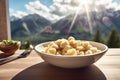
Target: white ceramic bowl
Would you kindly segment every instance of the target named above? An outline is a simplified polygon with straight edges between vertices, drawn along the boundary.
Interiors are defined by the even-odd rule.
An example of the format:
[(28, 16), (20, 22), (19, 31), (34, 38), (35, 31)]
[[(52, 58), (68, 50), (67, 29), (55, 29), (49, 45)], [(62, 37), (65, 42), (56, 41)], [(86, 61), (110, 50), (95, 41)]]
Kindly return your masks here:
[(42, 57), (42, 59), (50, 64), (52, 64), (52, 65), (64, 68), (79, 68), (87, 66), (92, 64), (98, 60), (105, 54), (108, 49), (109, 48), (105, 45), (97, 42), (89, 41), (91, 45), (94, 45), (92, 46), (96, 47), (101, 50), (101, 52), (96, 54), (91, 55), (79, 56), (81, 55), (74, 56), (68, 55), (70, 56), (62, 56), (51, 54), (45, 53), (43, 47), (44, 49), (44, 46), (48, 45), (49, 42), (45, 42), (37, 45), (35, 46), (35, 50), (38, 54), (38, 55)]

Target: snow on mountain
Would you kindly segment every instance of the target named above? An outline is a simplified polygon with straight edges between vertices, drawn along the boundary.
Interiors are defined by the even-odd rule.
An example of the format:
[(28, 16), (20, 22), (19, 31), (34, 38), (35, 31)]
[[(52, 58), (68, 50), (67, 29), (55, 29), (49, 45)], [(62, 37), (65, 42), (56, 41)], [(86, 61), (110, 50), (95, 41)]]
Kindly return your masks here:
[(19, 19), (21, 18), (19, 18), (14, 16), (10, 16), (10, 21), (15, 21)]

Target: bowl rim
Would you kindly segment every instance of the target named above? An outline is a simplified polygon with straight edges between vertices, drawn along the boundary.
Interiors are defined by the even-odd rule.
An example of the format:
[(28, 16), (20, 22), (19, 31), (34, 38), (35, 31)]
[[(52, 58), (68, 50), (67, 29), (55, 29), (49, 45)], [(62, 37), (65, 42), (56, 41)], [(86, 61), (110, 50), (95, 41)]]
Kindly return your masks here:
[[(102, 45), (106, 48), (100, 52), (96, 53), (97, 54), (84, 55), (56, 55), (43, 52), (44, 51), (37, 50), (37, 48), (44, 44), (51, 42), (52, 42), (54, 41), (50, 41), (46, 42), (43, 42), (36, 45), (34, 49), (38, 54), (42, 54), (51, 56), (56, 57), (86, 57), (98, 55), (104, 53), (108, 51), (108, 46), (102, 43), (93, 41), (90, 41), (88, 42), (97, 43)], [(83, 41), (88, 41), (86, 40), (80, 40)]]

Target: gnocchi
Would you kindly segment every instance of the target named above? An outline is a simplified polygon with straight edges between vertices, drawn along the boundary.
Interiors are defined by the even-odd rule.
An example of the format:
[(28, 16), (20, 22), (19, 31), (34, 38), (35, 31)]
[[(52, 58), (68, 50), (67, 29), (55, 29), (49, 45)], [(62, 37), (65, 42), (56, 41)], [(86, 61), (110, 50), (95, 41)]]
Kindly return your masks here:
[(75, 40), (75, 38), (71, 36), (69, 37), (67, 38), (69, 39), (59, 39), (55, 41), (51, 42), (46, 46), (48, 47), (44, 47), (44, 49), (46, 53), (58, 55), (58, 54), (61, 55), (88, 55), (95, 54), (101, 51), (102, 50), (96, 49), (98, 48), (93, 46), (88, 42), (90, 41), (87, 41)]

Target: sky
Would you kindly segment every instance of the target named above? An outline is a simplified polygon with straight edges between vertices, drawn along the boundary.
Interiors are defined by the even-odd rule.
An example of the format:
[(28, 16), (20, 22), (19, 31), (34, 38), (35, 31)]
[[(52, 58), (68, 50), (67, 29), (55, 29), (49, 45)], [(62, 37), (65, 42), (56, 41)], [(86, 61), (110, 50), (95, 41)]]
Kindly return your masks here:
[(84, 12), (85, 9), (84, 8), (86, 4), (88, 8), (88, 10), (93, 10), (93, 8), (96, 8), (97, 11), (100, 10), (101, 5), (105, 7), (106, 8), (114, 8), (116, 10), (120, 10), (120, 0), (9, 0), (9, 10), (10, 16), (14, 16), (20, 18), (24, 17), (22, 16), (26, 16), (26, 15), (35, 13), (40, 15), (48, 19), (49, 20), (54, 21), (58, 20), (63, 17), (77, 11), (79, 8), (79, 10)]
[[(9, 4), (10, 8), (13, 8), (15, 10), (21, 10), (26, 11), (25, 7), (25, 3), (26, 5), (27, 3), (36, 1), (38, 0), (9, 0)], [(45, 5), (50, 6), (52, 4), (52, 0), (40, 0), (41, 3)]]
[(113, 2), (116, 2), (120, 4), (120, 0), (113, 0)]

